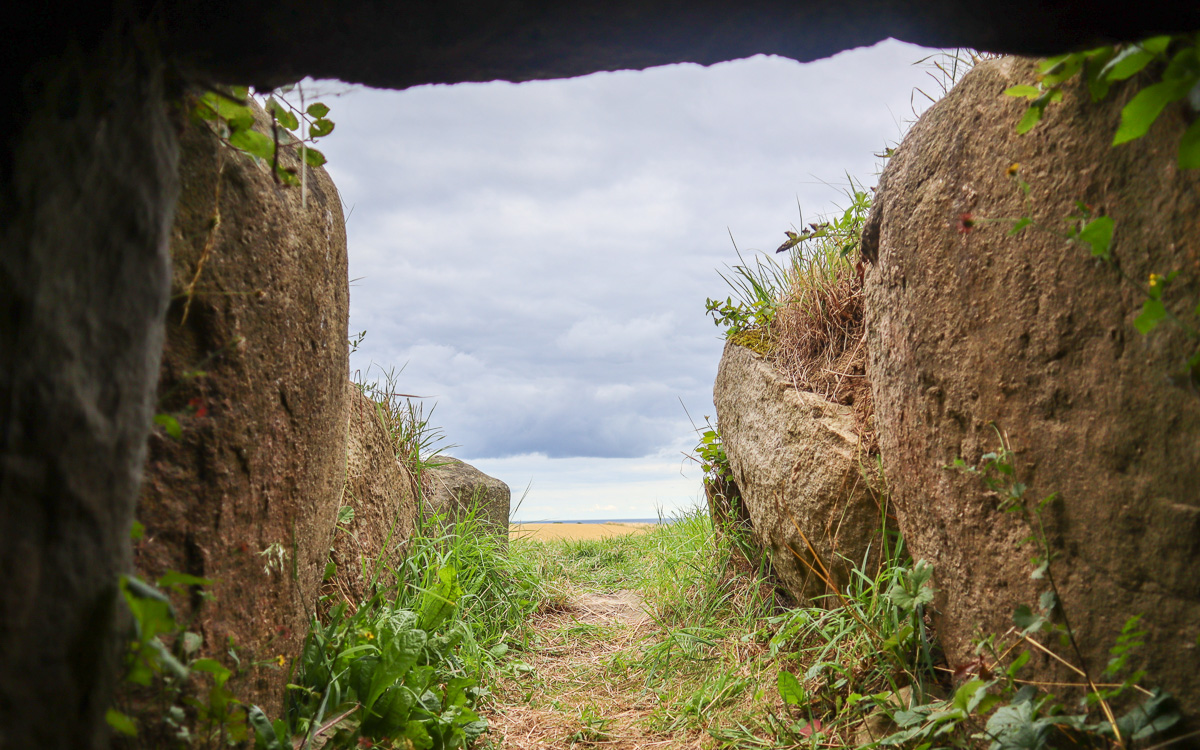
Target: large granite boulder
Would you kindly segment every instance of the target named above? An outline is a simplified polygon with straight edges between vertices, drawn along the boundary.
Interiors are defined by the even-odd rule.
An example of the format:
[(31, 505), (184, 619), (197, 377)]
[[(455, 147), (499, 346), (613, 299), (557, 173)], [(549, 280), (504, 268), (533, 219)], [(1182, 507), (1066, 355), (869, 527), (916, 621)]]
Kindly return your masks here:
[(425, 519), (431, 519), (436, 515), (450, 526), (459, 519), (472, 512), (499, 535), (507, 539), (511, 499), (511, 493), (507, 484), (460, 460), (440, 455), (436, 460), (440, 465), (427, 469), (420, 479), (423, 497), (422, 512)]
[(833, 593), (828, 582), (843, 590), (854, 566), (872, 566), (878, 559), (882, 521), (880, 509), (862, 470), (867, 463), (852, 408), (797, 389), (765, 359), (747, 348), (727, 343), (713, 388), (718, 425), (736, 484), (757, 539), (770, 554), (775, 573), (790, 592), (801, 601)]
[[(973, 465), (999, 444), (993, 421), (1015, 448), (1018, 472), (1032, 502), (1058, 492), (1045, 517), (1056, 558), (1052, 570), (1091, 674), (1101, 671), (1125, 618), (1142, 613), (1146, 647), (1135, 654), (1148, 670), (1148, 681), (1166, 686), (1187, 706), (1200, 706), (1200, 422), (1200, 397), (1179, 369), (1197, 343), (1169, 322), (1145, 337), (1134, 329), (1150, 273), (1181, 272), (1164, 295), (1170, 309), (1193, 326), (1200, 288), (1200, 172), (1177, 169), (1175, 152), (1190, 117), (1183, 104), (1168, 106), (1147, 137), (1116, 147), (1110, 146), (1123, 107), (1137, 86), (1116, 86), (1109, 101), (1095, 105), (1081, 86), (1069, 87), (1065, 101), (1048, 107), (1043, 123), (1024, 137), (1013, 132), (1026, 103), (1002, 94), (1007, 87), (1037, 80), (1031, 61), (1011, 58), (981, 63), (915, 125), (883, 172), (863, 251), (878, 258), (866, 275), (869, 367), (883, 458), (911, 554), (935, 562), (937, 632), (953, 665), (971, 659), (973, 635), (1007, 631), (1015, 605), (1035, 605), (1046, 582), (1030, 580), (1030, 550), (1017, 545), (1030, 532), (1019, 516), (1002, 512), (976, 479), (944, 468), (959, 456)], [(1087, 248), (1063, 239), (1064, 218), (1077, 212), (1076, 199), (1115, 219), (1112, 249), (1120, 268), (1092, 259)], [(1012, 224), (978, 219), (1022, 216), (1029, 209), (1046, 230), (1007, 236)], [(1008, 169), (1015, 163), (1032, 189), (1027, 203)]]
[(391, 439), (375, 403), (354, 384), (349, 384), (350, 403), (346, 461), (346, 487), (339, 511), (339, 521), (331, 554), (337, 570), (330, 582), (335, 600), (356, 606), (371, 594), (371, 584), (384, 588), (394, 582), (388, 571), (395, 568), (396, 557), (403, 555), (415, 529), (417, 517), (417, 485), (412, 475), (397, 459)]
[[(144, 483), (136, 514), (146, 531), (134, 550), (135, 570), (151, 581), (170, 569), (214, 580), (211, 602), (194, 595), (174, 598), (180, 614), (204, 639), (203, 652), (227, 662), (231, 643), (239, 655), (241, 677), (231, 683), (237, 696), (279, 716), (287, 672), (257, 665), (298, 653), (326, 566), (344, 479), (347, 428), (348, 298), (346, 242), (340, 198), (324, 169), (309, 173), (307, 208), (302, 210), (300, 190), (277, 186), (266, 165), (224, 145), (205, 124), (191, 124), (181, 133), (181, 190), (171, 235), (172, 291), (156, 409), (178, 423), (177, 436), (160, 426), (151, 436)], [(285, 166), (295, 165), (295, 155), (285, 152)]]

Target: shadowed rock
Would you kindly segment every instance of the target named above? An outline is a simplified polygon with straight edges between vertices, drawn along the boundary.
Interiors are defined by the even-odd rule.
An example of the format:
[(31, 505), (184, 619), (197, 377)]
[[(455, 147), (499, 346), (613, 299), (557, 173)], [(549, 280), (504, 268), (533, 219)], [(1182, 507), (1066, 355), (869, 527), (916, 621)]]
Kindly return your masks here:
[[(181, 134), (181, 191), (171, 234), (172, 292), (156, 410), (177, 419), (182, 431), (177, 439), (160, 427), (153, 432), (137, 514), (146, 535), (135, 544), (135, 568), (151, 581), (170, 569), (213, 580), (211, 602), (183, 595), (174, 601), (184, 621), (196, 617), (190, 628), (205, 637), (201, 653), (223, 660), (231, 642), (240, 657), (242, 676), (231, 683), (241, 699), (258, 704), (275, 716), (281, 707), (286, 672), (253, 665), (298, 652), (325, 568), (344, 477), (347, 401), (346, 389), (348, 296), (346, 244), (340, 199), (325, 169), (309, 170), (307, 207), (302, 209), (300, 192), (277, 185), (266, 165), (221, 143), (206, 124), (190, 123)], [(284, 166), (299, 166), (291, 151), (282, 154)], [(255, 105), (260, 127), (266, 128), (266, 115)]]
[[(1008, 86), (1034, 82), (1036, 71), (1029, 60), (1009, 58), (981, 64), (914, 126), (883, 172), (871, 221), (878, 234), (878, 259), (866, 275), (869, 364), (880, 442), (903, 533), (914, 557), (935, 562), (937, 631), (953, 665), (971, 660), (973, 635), (1007, 631), (1016, 604), (1035, 606), (1046, 582), (1030, 580), (1030, 548), (1017, 545), (1030, 531), (1017, 515), (1004, 513), (975, 478), (945, 469), (958, 456), (973, 464), (999, 444), (992, 422), (1008, 435), (1031, 503), (1058, 492), (1046, 515), (1059, 591), (1093, 676), (1100, 672), (1127, 616), (1142, 613), (1147, 636), (1134, 661), (1144, 660), (1151, 681), (1173, 691), (1186, 707), (1200, 705), (1196, 644), (1200, 629), (1200, 397), (1175, 375), (1197, 344), (1169, 322), (1145, 337), (1133, 329), (1150, 273), (1182, 272), (1164, 297), (1175, 313), (1190, 321), (1200, 292), (1200, 173), (1176, 167), (1176, 150), (1189, 118), (1183, 104), (1169, 106), (1145, 138), (1112, 148), (1120, 111), (1137, 86), (1115, 86), (1108, 102), (1092, 104), (1085, 88), (1068, 86), (1065, 102), (1048, 107), (1043, 123), (1024, 137), (1014, 133), (1026, 103), (1001, 94)], [(1063, 240), (1064, 218), (1077, 213), (1076, 199), (1116, 221), (1112, 248), (1121, 270), (1092, 258), (1087, 247)], [(1011, 222), (978, 223), (964, 233), (960, 217), (1018, 217), (1029, 211), (1047, 230), (1008, 236)], [(1032, 190), (1027, 204), (1008, 169), (1014, 162)]]

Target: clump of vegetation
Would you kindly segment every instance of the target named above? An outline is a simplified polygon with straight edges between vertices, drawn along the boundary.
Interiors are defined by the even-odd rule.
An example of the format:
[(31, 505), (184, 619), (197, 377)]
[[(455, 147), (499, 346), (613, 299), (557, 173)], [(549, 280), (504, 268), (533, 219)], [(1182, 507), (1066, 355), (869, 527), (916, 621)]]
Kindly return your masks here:
[(716, 324), (725, 328), (726, 338), (766, 357), (799, 390), (813, 392), (833, 402), (852, 406), (867, 454), (875, 450), (870, 387), (865, 376), (866, 351), (863, 306), (863, 266), (858, 254), (860, 238), (871, 204), (871, 194), (851, 178), (847, 192), (850, 204), (836, 215), (808, 225), (803, 232), (790, 231), (776, 253), (789, 253), (783, 263), (759, 254), (748, 264), (738, 250), (739, 262), (720, 275), (735, 293), (723, 301), (708, 299), (706, 308)]
[[(1200, 110), (1195, 91), (1200, 84), (1200, 33), (1172, 36), (1158, 36), (1130, 44), (1112, 45), (1052, 57), (1039, 61), (1037, 83), (1013, 86), (1005, 91), (1006, 95), (1025, 98), (1031, 102), (1017, 127), (1017, 133), (1029, 132), (1041, 121), (1047, 106), (1063, 99), (1063, 85), (1079, 77), (1085, 83), (1092, 101), (1098, 102), (1106, 98), (1112, 88), (1141, 74), (1153, 72), (1159, 80), (1140, 89), (1123, 108), (1112, 142), (1116, 146), (1143, 137), (1168, 105), (1176, 101), (1187, 100), (1194, 112)], [(1200, 168), (1200, 121), (1193, 121), (1181, 138), (1177, 159), (1180, 168)]]

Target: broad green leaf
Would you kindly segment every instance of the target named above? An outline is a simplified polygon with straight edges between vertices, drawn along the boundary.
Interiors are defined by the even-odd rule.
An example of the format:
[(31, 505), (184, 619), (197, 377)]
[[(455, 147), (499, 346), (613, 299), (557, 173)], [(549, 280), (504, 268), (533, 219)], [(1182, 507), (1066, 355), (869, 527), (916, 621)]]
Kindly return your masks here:
[(323, 581), (328, 581), (334, 578), (337, 573), (337, 564), (332, 560), (328, 560), (323, 573)]
[(1151, 298), (1144, 301), (1142, 313), (1134, 320), (1133, 325), (1138, 331), (1144, 335), (1156, 328), (1161, 321), (1167, 317), (1167, 310), (1161, 300)]
[(1045, 87), (1056, 87), (1078, 73), (1086, 59), (1085, 53), (1073, 53), (1064, 57), (1061, 63), (1055, 65), (1043, 73), (1041, 81)]
[[(211, 92), (202, 97), (202, 101), (218, 117), (226, 121), (233, 130), (252, 127), (254, 120), (253, 111), (244, 104), (226, 97)], [(238, 96), (234, 93), (234, 99), (245, 100), (245, 96)]]
[(1042, 94), (1042, 89), (1031, 85), (1016, 85), (1004, 90), (1004, 95), (1016, 97), (1035, 98)]
[[(1186, 130), (1180, 141), (1178, 157), (1178, 166), (1183, 169), (1193, 169), (1200, 168), (1200, 118), (1196, 118)], [(1196, 88), (1200, 91), (1200, 83)]]
[(132, 523), (130, 534), (131, 541), (139, 541), (144, 537), (145, 531), (145, 526), (135, 519)]
[(255, 744), (256, 750), (285, 750), (276, 732), (275, 728), (263, 711), (257, 705), (251, 705), (247, 710), (248, 719), (255, 733)]
[(1161, 113), (1166, 105), (1187, 95), (1191, 82), (1187, 80), (1176, 80), (1157, 83), (1142, 89), (1121, 111), (1121, 122), (1113, 140), (1114, 146), (1142, 137)]
[(457, 573), (454, 568), (447, 566), (437, 570), (437, 581), (432, 588), (422, 592), (418, 606), (420, 614), (420, 628), (428, 633), (434, 631), (453, 615), (459, 598), (463, 591), (457, 580)]
[(801, 706), (806, 700), (806, 696), (805, 692), (794, 674), (786, 671), (779, 671), (777, 679), (777, 688), (780, 696), (788, 705), (795, 706)]
[(964, 712), (968, 712), (968, 705), (971, 704), (977, 692), (983, 691), (985, 693), (989, 683), (979, 679), (974, 679), (965, 683), (956, 690), (953, 700), (953, 705), (958, 709)]
[(182, 438), (182, 430), (180, 424), (176, 418), (169, 414), (161, 413), (154, 416), (154, 423), (164, 428), (168, 435), (177, 441)]
[(306, 145), (303, 149), (304, 159), (308, 166), (315, 168), (323, 166), (327, 161), (323, 153)]
[(1058, 597), (1052, 589), (1047, 591), (1043, 592), (1039, 598), (1039, 607), (1044, 612), (1049, 612), (1055, 608), (1058, 604)]
[(1014, 612), (1013, 617), (1014, 624), (1026, 634), (1042, 629), (1047, 622), (1042, 616), (1034, 614), (1029, 605), (1019, 605)]
[(239, 130), (230, 135), (229, 143), (236, 148), (259, 158), (269, 161), (274, 157), (274, 141), (266, 135), (254, 130)]
[(1017, 126), (1016, 131), (1019, 134), (1024, 134), (1030, 131), (1042, 118), (1044, 113), (1045, 105), (1031, 104), (1024, 114)]
[(1092, 256), (1108, 260), (1111, 256), (1110, 248), (1114, 230), (1114, 220), (1106, 215), (1092, 220), (1085, 225), (1077, 235), (1077, 239), (1089, 246)]
[(1197, 55), (1197, 50), (1193, 47), (1187, 47), (1178, 51), (1168, 64), (1162, 75), (1162, 80), (1170, 80), (1187, 78), (1194, 81), (1200, 73), (1200, 59)]
[(268, 101), (265, 107), (266, 111), (274, 116), (275, 120), (285, 128), (291, 131), (295, 131), (299, 126), (299, 121), (287, 106), (272, 97)]
[(1147, 48), (1144, 43), (1130, 45), (1118, 53), (1100, 72), (1100, 77), (1111, 82), (1126, 80), (1146, 67), (1161, 51), (1156, 52), (1151, 48)]
[(376, 700), (389, 688), (403, 681), (406, 675), (416, 664), (427, 638), (424, 631), (412, 629), (404, 629), (389, 640), (381, 655), (379, 664), (372, 674), (369, 690), (363, 701), (365, 711), (370, 712)]
[(137, 735), (137, 729), (133, 720), (125, 714), (113, 708), (109, 708), (106, 712), (106, 720), (109, 726), (115, 731), (126, 736), (132, 737)]
[(334, 130), (335, 124), (331, 121), (324, 118), (319, 118), (310, 125), (309, 133), (309, 137), (314, 138), (318, 138), (326, 136)]
[(315, 118), (324, 118), (330, 111), (329, 107), (322, 103), (318, 102), (312, 104), (307, 108), (306, 113)]
[(412, 743), (414, 750), (430, 750), (435, 743), (423, 723), (415, 720), (409, 720), (405, 726), (403, 737)]
[(355, 510), (353, 506), (340, 506), (338, 510), (337, 519), (337, 525), (347, 525), (353, 522), (355, 517)]
[(1006, 673), (1010, 678), (1015, 676), (1025, 664), (1030, 661), (1031, 655), (1029, 651), (1024, 651), (1012, 662), (1006, 670)]
[(215, 660), (210, 658), (203, 658), (193, 661), (190, 666), (192, 670), (201, 672), (211, 674), (218, 685), (223, 685), (232, 675), (231, 671)]

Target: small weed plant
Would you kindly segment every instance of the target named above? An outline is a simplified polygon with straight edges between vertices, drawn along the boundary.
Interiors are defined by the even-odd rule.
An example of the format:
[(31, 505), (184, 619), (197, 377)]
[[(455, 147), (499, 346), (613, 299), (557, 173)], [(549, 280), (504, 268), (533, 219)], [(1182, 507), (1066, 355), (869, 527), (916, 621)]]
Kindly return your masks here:
[[(1040, 122), (1049, 104), (1063, 100), (1063, 86), (1078, 77), (1084, 82), (1092, 100), (1096, 102), (1105, 99), (1113, 88), (1142, 74), (1140, 82), (1156, 77), (1158, 81), (1142, 86), (1123, 108), (1112, 142), (1116, 146), (1143, 137), (1170, 103), (1185, 100), (1195, 114), (1200, 109), (1200, 33), (1174, 36), (1158, 36), (1130, 44), (1105, 46), (1089, 50), (1061, 55), (1039, 61), (1037, 83), (1013, 86), (1005, 91), (1006, 95), (1028, 99), (1030, 103), (1017, 128), (1018, 133), (1028, 133)], [(1193, 119), (1179, 143), (1177, 162), (1180, 168), (1200, 168), (1200, 120)]]
[[(992, 750), (1024, 749), (1035, 750), (1064, 747), (1126, 747), (1156, 737), (1177, 723), (1180, 717), (1166, 692), (1144, 690), (1137, 683), (1146, 675), (1129, 669), (1129, 660), (1141, 639), (1138, 614), (1128, 619), (1110, 651), (1111, 659), (1100, 675), (1091, 675), (1055, 583), (1053, 563), (1057, 554), (1050, 544), (1042, 514), (1058, 500), (1055, 493), (1034, 502), (1027, 497), (1028, 486), (1019, 481), (1010, 446), (998, 430), (1000, 448), (983, 456), (978, 467), (958, 459), (948, 468), (978, 476), (987, 491), (997, 498), (998, 510), (1020, 516), (1030, 532), (1022, 544), (1034, 547), (1032, 578), (1046, 585), (1036, 607), (1021, 604), (1014, 612), (1011, 630), (979, 640), (976, 661), (957, 670), (965, 678), (947, 698), (915, 702), (887, 713), (897, 730), (878, 741), (881, 746), (924, 747), (973, 747), (983, 742)], [(1075, 686), (1084, 696), (1075, 704), (1040, 690), (1037, 685), (1019, 677), (1035, 651), (1048, 656), (1078, 677)], [(1140, 693), (1143, 698), (1118, 717), (1111, 702), (1126, 693)], [(1054, 640), (1067, 656), (1055, 652)]]

